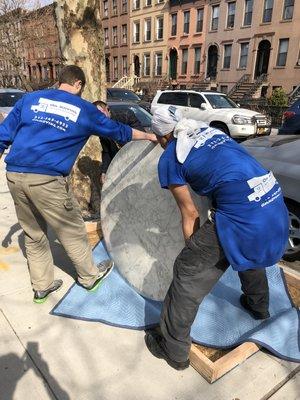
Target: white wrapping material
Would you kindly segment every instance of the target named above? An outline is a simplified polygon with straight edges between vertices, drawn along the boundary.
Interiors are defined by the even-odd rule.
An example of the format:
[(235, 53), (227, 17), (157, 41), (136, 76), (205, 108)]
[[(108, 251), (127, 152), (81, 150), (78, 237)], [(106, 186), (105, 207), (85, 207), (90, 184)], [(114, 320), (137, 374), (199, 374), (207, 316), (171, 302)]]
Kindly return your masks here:
[(162, 105), (159, 109), (156, 110), (153, 116), (152, 121), (152, 130), (156, 135), (160, 136), (164, 136), (172, 132), (177, 124), (182, 118), (182, 114), (180, 110), (174, 106), (166, 106)]

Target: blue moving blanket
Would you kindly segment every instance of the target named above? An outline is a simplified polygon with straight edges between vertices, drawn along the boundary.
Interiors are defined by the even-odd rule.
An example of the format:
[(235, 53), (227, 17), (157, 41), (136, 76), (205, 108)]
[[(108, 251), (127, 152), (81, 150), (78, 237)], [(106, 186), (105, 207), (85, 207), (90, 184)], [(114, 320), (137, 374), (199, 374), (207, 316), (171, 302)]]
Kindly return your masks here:
[[(237, 273), (230, 268), (226, 271), (210, 293), (202, 302), (192, 328), (191, 335), (194, 342), (211, 347), (228, 348), (236, 346), (243, 342), (248, 341), (258, 343), (281, 358), (292, 361), (300, 362), (300, 347), (299, 328), (300, 316), (299, 309), (294, 307), (289, 296), (281, 270), (277, 265), (267, 269), (270, 292), (270, 309), (271, 318), (262, 322), (254, 320), (239, 304), (239, 299), (241, 292), (239, 279)], [(97, 321), (124, 328), (141, 330), (158, 325), (162, 303), (144, 298), (139, 294), (123, 279), (115, 268), (108, 278), (103, 282), (97, 292), (92, 293), (75, 284), (70, 289), (67, 293), (51, 312), (54, 315), (90, 321)], [(94, 250), (94, 258), (97, 263), (109, 257), (101, 242)]]

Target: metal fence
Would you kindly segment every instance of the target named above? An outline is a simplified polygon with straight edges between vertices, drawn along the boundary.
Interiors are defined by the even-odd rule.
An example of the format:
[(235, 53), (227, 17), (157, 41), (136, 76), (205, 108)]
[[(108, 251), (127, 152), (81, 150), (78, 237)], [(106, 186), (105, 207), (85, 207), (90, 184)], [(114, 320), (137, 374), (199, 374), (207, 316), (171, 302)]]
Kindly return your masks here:
[(244, 102), (239, 102), (240, 106), (246, 108), (250, 109), (257, 112), (267, 115), (271, 119), (272, 123), (272, 127), (278, 128), (282, 123), (282, 118), (283, 114), (288, 108), (288, 106), (277, 106), (269, 105), (266, 100), (255, 99), (251, 99)]

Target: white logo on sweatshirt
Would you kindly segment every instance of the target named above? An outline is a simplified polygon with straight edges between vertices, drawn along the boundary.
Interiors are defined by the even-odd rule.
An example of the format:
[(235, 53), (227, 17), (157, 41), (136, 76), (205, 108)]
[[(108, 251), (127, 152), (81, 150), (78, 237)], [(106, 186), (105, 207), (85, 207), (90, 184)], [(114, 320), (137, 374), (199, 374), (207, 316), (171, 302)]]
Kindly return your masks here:
[(254, 192), (248, 196), (248, 198), (250, 202), (252, 201), (259, 202), (263, 196), (271, 191), (276, 184), (277, 182), (272, 172), (271, 172), (267, 174), (259, 177), (255, 177), (247, 181), (248, 184), (251, 189), (254, 189)]
[(39, 101), (38, 105), (35, 105), (31, 106), (31, 110), (35, 112), (35, 113), (42, 112), (50, 114), (58, 115), (64, 117), (65, 120), (68, 121), (70, 120), (74, 122), (77, 122), (81, 109), (68, 103), (56, 101), (44, 98), (40, 98)]

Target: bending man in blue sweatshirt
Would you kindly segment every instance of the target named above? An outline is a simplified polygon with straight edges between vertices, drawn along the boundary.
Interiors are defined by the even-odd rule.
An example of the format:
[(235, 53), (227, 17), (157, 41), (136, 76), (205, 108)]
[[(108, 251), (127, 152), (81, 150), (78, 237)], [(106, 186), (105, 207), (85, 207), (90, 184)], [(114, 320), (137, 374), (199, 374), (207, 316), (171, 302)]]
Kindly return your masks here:
[(157, 140), (154, 135), (139, 131), (109, 119), (91, 103), (81, 98), (85, 83), (85, 75), (79, 67), (70, 65), (62, 69), (59, 79), (59, 89), (44, 90), (26, 94), (16, 104), (12, 111), (0, 126), (0, 159), (4, 150), (10, 147), (9, 153), (6, 157), (8, 185), (15, 204), (18, 220), (25, 234), (25, 243), (28, 266), (34, 294), (34, 301), (38, 303), (45, 301), (48, 295), (61, 287), (63, 281), (54, 279), (53, 261), (47, 236), (47, 225), (51, 226), (71, 259), (77, 271), (79, 284), (90, 290), (95, 290), (112, 269), (113, 263), (108, 260), (96, 266), (93, 261), (92, 255), (80, 209), (69, 188), (67, 178), (79, 153), (91, 135), (97, 135), (110, 138), (118, 142), (124, 143), (134, 140)]

